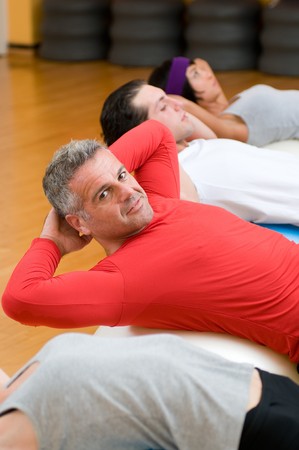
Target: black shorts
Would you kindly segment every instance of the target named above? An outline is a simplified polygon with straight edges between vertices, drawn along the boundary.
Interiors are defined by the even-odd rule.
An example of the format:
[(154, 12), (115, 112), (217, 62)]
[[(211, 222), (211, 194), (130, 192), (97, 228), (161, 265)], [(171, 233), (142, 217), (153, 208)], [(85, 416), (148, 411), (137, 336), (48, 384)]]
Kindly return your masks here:
[(299, 386), (295, 383), (286, 377), (258, 370), (262, 381), (262, 395), (260, 403), (254, 408), (247, 413), (239, 446), (239, 450), (299, 450)]

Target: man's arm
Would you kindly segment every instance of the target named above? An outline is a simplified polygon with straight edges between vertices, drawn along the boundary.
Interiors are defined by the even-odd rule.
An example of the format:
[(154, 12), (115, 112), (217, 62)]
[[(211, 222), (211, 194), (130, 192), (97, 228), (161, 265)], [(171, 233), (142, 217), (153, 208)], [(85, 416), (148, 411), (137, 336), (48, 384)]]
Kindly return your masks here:
[(52, 208), (46, 218), (40, 237), (43, 238), (52, 240), (57, 246), (62, 256), (75, 251), (80, 250), (86, 246), (92, 240), (92, 236), (80, 235), (74, 228), (70, 226), (64, 218), (59, 217), (56, 211)]
[(129, 172), (135, 171), (136, 179), (148, 194), (158, 194), (165, 197), (179, 198), (180, 192), (178, 158), (176, 144), (173, 136), (167, 127), (156, 121), (150, 119), (129, 131), (116, 141), (110, 148), (114, 154), (125, 166)]
[(12, 274), (2, 297), (2, 305), (5, 313), (13, 319), (27, 325), (42, 325), (57, 328), (68, 328), (99, 325), (115, 325), (119, 321), (122, 306), (123, 282), (121, 275), (115, 270), (81, 271), (72, 272), (58, 276), (54, 276), (56, 270), (63, 255), (82, 248), (92, 239), (87, 236), (79, 236), (78, 232), (70, 227), (64, 220), (60, 219), (55, 211), (51, 210), (45, 222), (40, 238), (34, 240), (31, 246), (16, 267)]
[(78, 231), (77, 231), (67, 223), (67, 221), (59, 216), (53, 207), (46, 218), (40, 237), (45, 239), (49, 239), (55, 243), (59, 249), (62, 257), (68, 253), (74, 252), (83, 248), (92, 240), (92, 236), (79, 235)]
[(194, 184), (189, 176), (184, 170), (182, 166), (181, 165), (179, 166), (180, 170), (180, 197), (182, 200), (186, 200), (196, 202), (200, 202), (200, 198), (196, 188)]

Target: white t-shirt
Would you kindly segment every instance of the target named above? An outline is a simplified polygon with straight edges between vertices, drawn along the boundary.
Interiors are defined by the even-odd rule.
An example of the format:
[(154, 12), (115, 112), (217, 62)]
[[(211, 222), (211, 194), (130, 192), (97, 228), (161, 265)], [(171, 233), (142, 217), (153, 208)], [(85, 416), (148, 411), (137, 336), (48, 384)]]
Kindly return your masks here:
[(198, 139), (191, 142), (188, 147), (179, 153), (179, 162), (190, 177), (195, 185), (199, 194), (201, 203), (219, 206), (228, 210), (246, 220), (258, 223), (274, 223), (299, 225), (299, 157), (294, 154), (264, 148), (260, 148), (231, 139)]

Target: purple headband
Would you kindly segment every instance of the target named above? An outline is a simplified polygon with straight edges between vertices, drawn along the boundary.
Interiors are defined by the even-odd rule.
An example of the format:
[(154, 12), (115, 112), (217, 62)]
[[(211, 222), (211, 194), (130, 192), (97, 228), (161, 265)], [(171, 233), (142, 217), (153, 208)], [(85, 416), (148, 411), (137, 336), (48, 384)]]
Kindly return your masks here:
[(183, 88), (186, 78), (185, 73), (186, 75), (186, 70), (190, 63), (190, 59), (183, 57), (173, 57), (172, 61), (167, 82), (165, 90), (166, 94), (171, 94), (182, 95)]

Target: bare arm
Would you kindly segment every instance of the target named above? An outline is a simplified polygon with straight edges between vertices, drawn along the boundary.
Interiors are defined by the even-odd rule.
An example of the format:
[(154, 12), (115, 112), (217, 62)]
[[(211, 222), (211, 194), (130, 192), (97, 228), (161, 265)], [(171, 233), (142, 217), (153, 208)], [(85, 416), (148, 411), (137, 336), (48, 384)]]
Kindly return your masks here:
[[(219, 138), (225, 138), (238, 140), (243, 142), (247, 142), (248, 136), (248, 130), (246, 124), (239, 118), (237, 116), (227, 115), (220, 117), (214, 115), (197, 104), (193, 102), (182, 97), (175, 96), (179, 98), (182, 103), (183, 109), (196, 117), (209, 127)], [(196, 137), (202, 137), (201, 135)]]
[(190, 113), (188, 114), (189, 118), (189, 119), (192, 123), (194, 128), (194, 132), (193, 133), (188, 139), (188, 141), (201, 138), (204, 139), (213, 139), (217, 138), (217, 136), (215, 132), (210, 128), (201, 120), (197, 117)]
[[(38, 450), (38, 438), (31, 421), (23, 412), (17, 410), (13, 410), (0, 417), (0, 449), (9, 448), (13, 449), (34, 450)], [(16, 379), (12, 384), (0, 391), (0, 404), (25, 381), (35, 370), (39, 363), (35, 362), (21, 374)], [(7, 382), (10, 378), (1, 369), (1, 377), (3, 382)]]
[(262, 391), (262, 384), (260, 376), (257, 370), (255, 369), (254, 369), (251, 380), (250, 386), (249, 397), (247, 407), (247, 411), (257, 406), (261, 399)]
[(31, 420), (22, 412), (17, 410), (13, 410), (0, 418), (0, 449), (11, 449), (34, 450), (38, 450), (38, 438), (32, 424)]
[(179, 167), (180, 173), (180, 197), (182, 200), (186, 200), (195, 202), (199, 202), (200, 200), (199, 195), (194, 184), (189, 176), (180, 165)]

